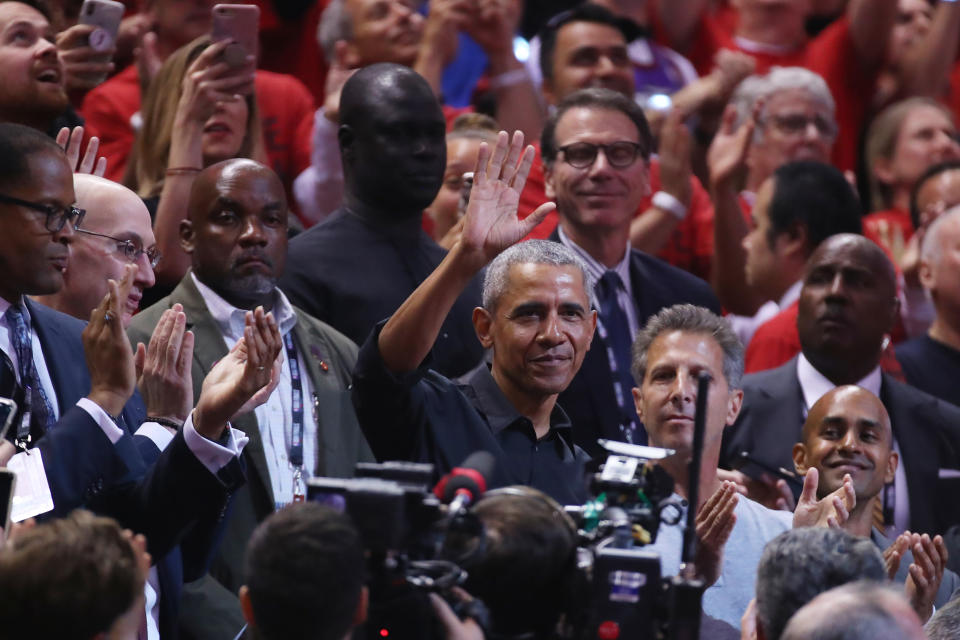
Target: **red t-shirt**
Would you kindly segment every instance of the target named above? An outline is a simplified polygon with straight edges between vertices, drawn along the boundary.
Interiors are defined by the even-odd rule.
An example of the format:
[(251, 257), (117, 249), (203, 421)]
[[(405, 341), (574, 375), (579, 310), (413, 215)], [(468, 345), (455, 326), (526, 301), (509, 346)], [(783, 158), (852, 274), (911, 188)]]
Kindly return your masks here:
[(883, 248), (896, 266), (897, 262), (894, 258), (901, 256), (907, 243), (913, 235), (914, 230), (909, 212), (899, 209), (892, 209), (870, 213), (865, 216), (862, 221), (864, 235)]
[[(311, 132), (315, 109), (312, 97), (302, 83), (290, 76), (264, 71), (257, 71), (255, 82), (258, 104), (266, 149), (271, 165), (289, 189), (295, 177), (309, 165)], [(139, 113), (141, 97), (138, 70), (134, 64), (88, 93), (81, 109), (89, 134), (100, 137), (100, 154), (108, 159), (106, 178), (116, 181), (122, 181), (133, 145), (134, 133), (130, 118)]]
[[(686, 270), (709, 282), (713, 248), (713, 205), (707, 192), (696, 177), (691, 176), (692, 195), (687, 217), (677, 225), (670, 239), (657, 256), (673, 265)], [(545, 191), (544, 175), (539, 143), (535, 143), (536, 155), (525, 188), (521, 194), (518, 214), (522, 218), (530, 214), (539, 206), (548, 200)], [(640, 215), (649, 208), (652, 195), (660, 189), (659, 164), (655, 158), (650, 161), (650, 195), (643, 200), (635, 215)], [(527, 237), (543, 239), (551, 236), (558, 223), (558, 214), (554, 211)]]
[(876, 79), (880, 68), (868, 69), (861, 65), (852, 38), (848, 19), (844, 17), (837, 20), (800, 48), (790, 52), (755, 51), (727, 31), (728, 25), (720, 24), (713, 15), (705, 14), (701, 21), (689, 51), (684, 52), (702, 76), (712, 69), (715, 55), (722, 47), (750, 54), (756, 61), (756, 74), (764, 74), (773, 66), (802, 66), (821, 75), (828, 85), (836, 103), (836, 119), (839, 126), (839, 133), (832, 154), (832, 163), (842, 170), (854, 170), (856, 166), (858, 137), (867, 117), (875, 90)]
[(329, 0), (318, 0), (295, 22), (284, 20), (277, 16), (273, 8), (273, 2), (266, 0), (252, 0), (261, 8), (258, 68), (293, 76), (300, 80), (311, 93), (316, 104), (321, 105), (324, 98), (325, 80), (328, 67), (325, 56), (318, 43), (317, 32), (321, 16)]

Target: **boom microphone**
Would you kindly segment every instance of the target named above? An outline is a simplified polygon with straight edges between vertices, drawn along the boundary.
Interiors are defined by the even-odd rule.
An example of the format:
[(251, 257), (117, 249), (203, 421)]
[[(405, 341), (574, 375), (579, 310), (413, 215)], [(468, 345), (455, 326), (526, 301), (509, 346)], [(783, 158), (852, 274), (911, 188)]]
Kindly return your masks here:
[(492, 476), (496, 461), (491, 453), (481, 450), (470, 454), (460, 466), (454, 468), (440, 480), (434, 489), (434, 493), (441, 501), (450, 505), (448, 513), (455, 514), (473, 503), (486, 491), (488, 482)]

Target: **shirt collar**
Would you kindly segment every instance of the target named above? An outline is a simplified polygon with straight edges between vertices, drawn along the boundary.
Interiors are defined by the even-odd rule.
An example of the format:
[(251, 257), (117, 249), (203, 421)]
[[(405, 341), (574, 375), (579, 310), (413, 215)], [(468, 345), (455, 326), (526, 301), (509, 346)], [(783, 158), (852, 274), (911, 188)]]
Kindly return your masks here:
[(778, 303), (779, 310), (784, 310), (795, 301), (799, 299), (801, 288), (802, 290), (802, 281), (800, 280), (791, 285), (781, 297)]
[[(191, 270), (190, 275), (206, 305), (212, 317), (219, 327), (222, 334), (238, 341), (243, 335), (244, 331), (246, 310), (235, 307), (198, 279)], [(292, 306), (286, 296), (279, 289), (274, 288), (274, 302), (272, 310), (281, 334), (286, 335), (296, 325), (297, 319)]]
[[(585, 262), (588, 272), (596, 283), (609, 268), (593, 258), (590, 254), (580, 247), (564, 233), (562, 227), (557, 227), (560, 242), (569, 248)], [(625, 250), (622, 258), (611, 270), (615, 271), (619, 276), (627, 293), (632, 296), (632, 290), (630, 276), (630, 254), (631, 248), (628, 241), (625, 246)]]
[[(488, 366), (481, 366), (467, 376), (466, 383), (473, 393), (468, 395), (474, 408), (484, 415), (492, 431), (496, 435), (520, 419), (526, 420), (529, 424), (529, 419), (521, 415), (510, 402), (494, 379)], [(551, 431), (558, 434), (569, 448), (573, 451), (572, 428), (570, 420), (566, 413), (559, 405), (555, 404), (550, 416), (550, 423)]]
[[(805, 403), (805, 414), (825, 394), (837, 386), (814, 368), (801, 351), (797, 363), (797, 373)], [(879, 397), (882, 380), (881, 370), (878, 365), (862, 379), (855, 384)]]

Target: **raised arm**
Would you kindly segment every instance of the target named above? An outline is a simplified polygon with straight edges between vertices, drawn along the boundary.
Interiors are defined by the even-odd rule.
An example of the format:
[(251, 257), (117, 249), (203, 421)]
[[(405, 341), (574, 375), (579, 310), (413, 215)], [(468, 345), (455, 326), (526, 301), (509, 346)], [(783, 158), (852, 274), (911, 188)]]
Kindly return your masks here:
[(688, 48), (700, 20), (708, 5), (711, 0), (658, 0), (658, 6), (660, 21), (663, 25), (669, 42), (672, 47), (682, 52)]
[(533, 162), (534, 152), (532, 147), (523, 148), (523, 133), (515, 132), (508, 150), (508, 134), (502, 131), (492, 152), (486, 144), (481, 144), (474, 180), (461, 237), (437, 268), (411, 295), (392, 316), (379, 335), (378, 347), (387, 369), (395, 373), (409, 372), (419, 366), (434, 344), (444, 319), (469, 281), (499, 253), (524, 238), (554, 207), (553, 203), (542, 204), (534, 213), (520, 221), (517, 216), (519, 197)]
[(897, 0), (850, 0), (847, 9), (847, 16), (850, 23), (851, 35), (861, 63), (864, 67), (870, 69), (878, 67), (884, 62), (890, 35), (897, 16)]
[(900, 97), (917, 96), (940, 97), (946, 87), (951, 69), (955, 63), (960, 42), (960, 6), (955, 2), (946, 2), (940, 1), (934, 9), (931, 27), (925, 37), (919, 39), (906, 51), (898, 69), (898, 78), (900, 89)]

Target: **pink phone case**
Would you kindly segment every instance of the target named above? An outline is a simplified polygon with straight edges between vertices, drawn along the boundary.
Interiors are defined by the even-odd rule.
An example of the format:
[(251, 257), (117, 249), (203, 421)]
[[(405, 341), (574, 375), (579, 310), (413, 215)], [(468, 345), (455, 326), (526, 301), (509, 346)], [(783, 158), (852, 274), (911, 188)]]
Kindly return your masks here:
[(256, 5), (236, 4), (218, 4), (213, 7), (213, 19), (211, 36), (214, 41), (230, 40), (236, 43), (227, 48), (224, 53), (224, 60), (232, 66), (239, 66), (243, 64), (246, 56), (251, 54), (256, 56), (258, 51), (258, 34), (260, 10)]

